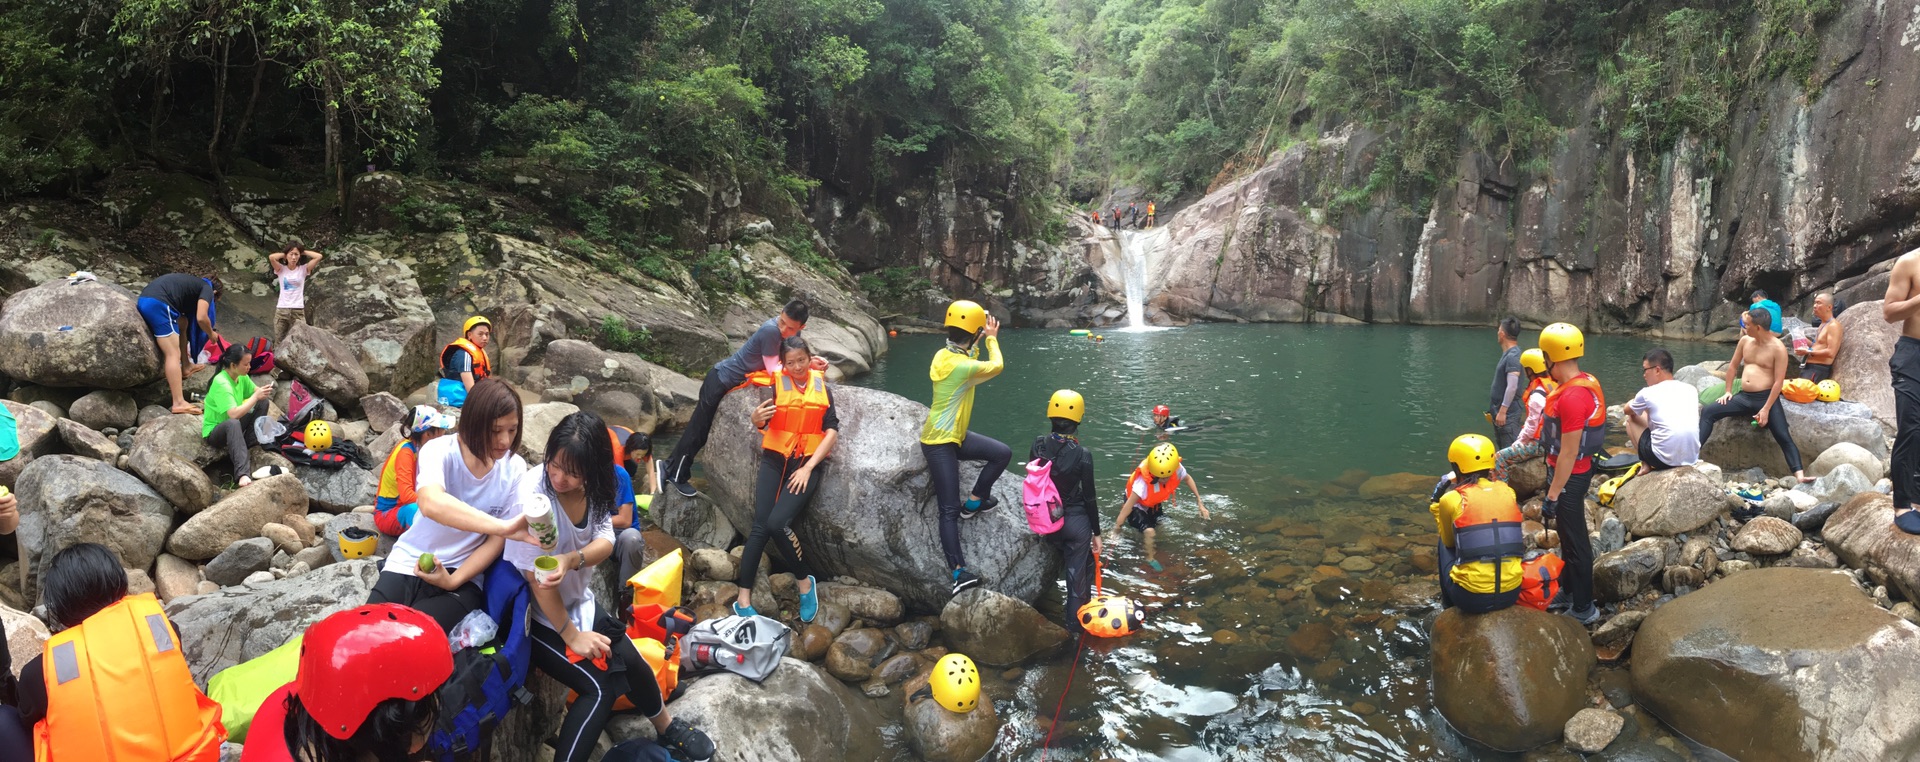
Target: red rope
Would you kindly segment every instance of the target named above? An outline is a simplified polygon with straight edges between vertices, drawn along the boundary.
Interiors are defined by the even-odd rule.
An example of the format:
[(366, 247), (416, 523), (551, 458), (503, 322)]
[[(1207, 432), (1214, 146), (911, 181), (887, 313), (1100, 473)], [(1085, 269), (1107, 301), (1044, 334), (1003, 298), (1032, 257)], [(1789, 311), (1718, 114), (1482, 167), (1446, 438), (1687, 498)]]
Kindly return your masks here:
[[(1049, 748), (1063, 708), (1065, 700), (1070, 692), (1074, 676), (1077, 671), (1077, 666), (1084, 651), (1086, 633), (1083, 628), (1076, 642), (1075, 657), (1071, 665), (1065, 688), (1056, 704), (1056, 709), (1049, 726), (1042, 748), (1042, 762), (1047, 759)], [(1096, 576), (1094, 582), (1096, 596), (1100, 595), (1103, 570), (1100, 559), (1098, 555), (1094, 557), (1096, 568)]]

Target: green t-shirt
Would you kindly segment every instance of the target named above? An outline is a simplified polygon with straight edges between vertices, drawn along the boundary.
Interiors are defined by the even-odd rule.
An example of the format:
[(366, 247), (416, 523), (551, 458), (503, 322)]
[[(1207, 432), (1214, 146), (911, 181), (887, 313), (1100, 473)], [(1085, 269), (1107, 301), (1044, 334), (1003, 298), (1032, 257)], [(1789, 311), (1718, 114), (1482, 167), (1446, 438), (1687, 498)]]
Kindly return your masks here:
[(224, 370), (216, 373), (203, 404), (203, 421), (202, 436), (207, 437), (219, 423), (228, 419), (228, 413), (235, 405), (243, 402), (256, 393), (257, 388), (251, 377), (243, 374), (236, 378)]

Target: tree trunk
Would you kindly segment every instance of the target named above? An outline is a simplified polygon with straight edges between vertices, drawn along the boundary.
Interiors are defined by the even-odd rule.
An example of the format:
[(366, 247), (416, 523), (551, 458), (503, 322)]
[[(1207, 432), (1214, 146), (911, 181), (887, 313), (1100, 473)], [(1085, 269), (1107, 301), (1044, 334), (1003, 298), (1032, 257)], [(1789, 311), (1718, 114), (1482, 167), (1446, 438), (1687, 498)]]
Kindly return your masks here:
[(263, 57), (259, 57), (255, 63), (251, 92), (242, 116), (231, 139), (228, 144), (230, 152), (238, 146), (249, 126), (261, 93), (263, 80), (268, 61)]
[(345, 173), (337, 85), (331, 78), (326, 78), (323, 93), (325, 118), (326, 162), (333, 172), (339, 213), (343, 230), (350, 226), (347, 187)]
[(219, 148), (224, 120), (224, 111), (227, 90), (230, 43), (222, 41), (220, 58), (217, 64), (214, 92), (215, 106), (213, 116), (213, 126), (207, 147), (207, 157), (214, 182), (215, 191), (223, 206), (230, 208), (231, 204), (224, 181), (219, 154)]

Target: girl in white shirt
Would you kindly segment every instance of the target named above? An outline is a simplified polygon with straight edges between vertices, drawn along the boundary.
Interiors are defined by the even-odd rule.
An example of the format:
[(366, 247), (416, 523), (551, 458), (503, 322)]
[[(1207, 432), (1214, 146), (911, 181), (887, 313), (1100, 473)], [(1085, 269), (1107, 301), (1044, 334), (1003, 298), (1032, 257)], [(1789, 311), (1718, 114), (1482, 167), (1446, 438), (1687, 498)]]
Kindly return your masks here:
[[(680, 758), (700, 762), (711, 758), (715, 747), (703, 732), (667, 714), (658, 681), (617, 620), (598, 605), (590, 587), (595, 566), (611, 557), (614, 549), (615, 466), (608, 428), (596, 414), (583, 411), (568, 415), (554, 428), (546, 445), (544, 466), (523, 473), (515, 490), (515, 514), (523, 514), (530, 508), (547, 508), (557, 529), (555, 544), (549, 548), (518, 540), (506, 542), (506, 559), (523, 572), (532, 586), (532, 664), (580, 695), (569, 708), (554, 743), (556, 762), (584, 762), (594, 752), (617, 699), (623, 696), (650, 719), (661, 741)], [(536, 559), (549, 555), (559, 562), (559, 574), (543, 582), (536, 573)]]
[[(419, 453), (417, 479), (418, 515), (413, 525), (398, 538), (367, 603), (399, 603), (425, 612), (449, 632), (469, 613), (484, 606), (484, 593), (476, 582), (500, 556), (506, 539), (534, 540), (526, 529), (526, 518), (515, 509), (513, 488), (528, 466), (515, 452), (520, 444), (521, 408), (519, 398), (504, 381), (485, 378), (468, 394), (456, 435), (430, 441)], [(435, 556), (430, 570), (420, 570), (420, 557), (428, 552)]]
[(270, 254), (269, 259), (279, 290), (274, 323), (274, 342), (283, 341), (294, 322), (306, 323), (304, 291), (311, 275), (324, 256), (319, 252), (305, 249), (302, 244), (296, 241), (290, 245), (287, 251)]

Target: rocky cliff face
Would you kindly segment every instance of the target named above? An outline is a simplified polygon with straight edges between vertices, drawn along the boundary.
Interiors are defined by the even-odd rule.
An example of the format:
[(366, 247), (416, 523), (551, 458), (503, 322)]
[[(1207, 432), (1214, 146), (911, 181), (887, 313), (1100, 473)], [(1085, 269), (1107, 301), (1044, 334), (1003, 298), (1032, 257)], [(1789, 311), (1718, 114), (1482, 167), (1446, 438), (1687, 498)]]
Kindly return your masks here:
[[(1811, 102), (1796, 83), (1779, 81), (1736, 104), (1727, 145), (1717, 152), (1693, 138), (1658, 156), (1638, 155), (1611, 131), (1597, 95), (1583, 93), (1542, 173), (1523, 172), (1509, 161), (1472, 150), (1461, 153), (1452, 179), (1426, 204), (1384, 194), (1344, 208), (1334, 202), (1338, 192), (1363, 186), (1379, 153), (1377, 134), (1352, 127), (1274, 153), (1265, 165), (1163, 219), (1168, 240), (1149, 254), (1150, 317), (1159, 322), (1202, 320), (1302, 321), (1347, 318), (1381, 322), (1488, 323), (1509, 312), (1538, 323), (1565, 320), (1604, 330), (1633, 330), (1672, 336), (1706, 336), (1730, 326), (1747, 292), (1763, 287), (1784, 304), (1805, 307), (1816, 292), (1838, 285), (1844, 295), (1877, 298), (1885, 277), (1872, 267), (1920, 244), (1920, 7), (1909, 3), (1853, 3), (1824, 28), (1817, 76), (1824, 81)], [(1093, 250), (1106, 232), (1081, 229), (1080, 247)], [(1122, 293), (1107, 286), (1090, 301), (1120, 304)]]

